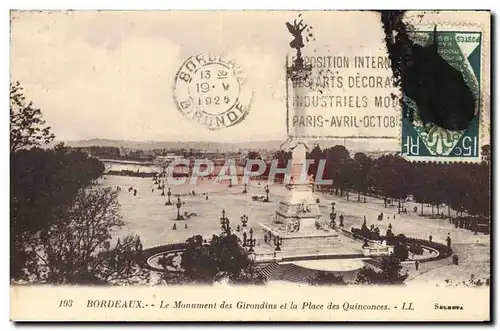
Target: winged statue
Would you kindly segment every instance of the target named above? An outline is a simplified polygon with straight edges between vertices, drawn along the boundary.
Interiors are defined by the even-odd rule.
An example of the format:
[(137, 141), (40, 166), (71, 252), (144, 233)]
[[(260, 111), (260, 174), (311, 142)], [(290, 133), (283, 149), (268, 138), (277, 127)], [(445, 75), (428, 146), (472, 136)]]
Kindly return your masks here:
[(294, 20), (293, 25), (286, 21), (286, 25), (290, 33), (294, 36), (294, 40), (293, 40), (289, 43), (290, 47), (294, 49), (299, 50), (304, 47), (302, 32), (307, 28), (307, 24), (303, 24), (303, 20), (301, 19), (300, 21)]

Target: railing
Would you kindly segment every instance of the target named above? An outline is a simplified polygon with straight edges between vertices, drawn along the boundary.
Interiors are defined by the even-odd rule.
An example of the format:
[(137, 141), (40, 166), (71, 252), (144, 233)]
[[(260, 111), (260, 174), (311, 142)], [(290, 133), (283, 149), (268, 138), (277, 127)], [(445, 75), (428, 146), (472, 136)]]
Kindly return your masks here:
[(355, 234), (350, 231), (336, 225), (334, 228), (341, 231), (343, 234), (354, 239), (360, 240), (364, 242), (366, 239), (368, 243), (373, 243), (371, 244), (379, 245), (381, 241), (377, 241), (369, 239), (360, 235)]
[[(427, 257), (429, 258), (420, 259), (419, 262), (428, 262), (443, 259), (451, 256), (453, 252), (452, 249), (443, 244), (423, 239), (410, 237), (405, 237), (405, 240), (409, 243), (417, 244), (421, 246), (428, 247), (438, 252), (437, 256)], [(368, 243), (371, 243), (380, 246), (380, 241), (376, 241), (368, 239), (364, 237), (353, 233), (337, 226), (334, 227), (339, 230), (345, 235), (355, 239), (364, 241), (366, 239)], [(381, 237), (381, 240), (385, 240), (387, 237)], [(371, 250), (376, 249), (375, 247), (370, 247)], [(379, 247), (378, 249), (384, 249), (383, 247)], [(392, 247), (391, 245), (386, 247)]]
[(453, 253), (452, 249), (450, 248), (446, 245), (440, 243), (427, 240), (423, 239), (410, 237), (406, 237), (406, 241), (407, 240), (411, 243), (417, 244), (421, 246), (432, 248), (438, 252), (438, 255), (436, 256), (420, 259), (419, 262), (427, 262), (434, 261), (450, 257)]
[(380, 247), (363, 247), (363, 255), (366, 256), (377, 256), (386, 255), (390, 254), (394, 252), (394, 247), (392, 246), (385, 246)]
[(158, 246), (143, 250), (142, 255), (138, 262), (140, 264), (144, 267), (150, 270), (157, 271), (163, 271), (163, 269), (153, 266), (149, 263), (152, 258), (160, 254), (164, 254), (172, 251), (176, 251), (183, 250), (187, 247), (187, 243), (174, 243), (168, 244)]

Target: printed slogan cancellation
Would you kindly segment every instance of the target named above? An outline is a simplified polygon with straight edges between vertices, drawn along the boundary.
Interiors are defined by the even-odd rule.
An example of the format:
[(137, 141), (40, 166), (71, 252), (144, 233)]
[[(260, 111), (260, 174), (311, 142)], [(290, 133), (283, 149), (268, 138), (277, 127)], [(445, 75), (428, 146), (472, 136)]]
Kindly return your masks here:
[[(307, 73), (299, 79), (287, 78), (287, 122), (288, 134), (293, 137), (328, 138), (375, 138), (398, 139), (401, 128), (401, 120), (400, 91), (394, 87), (394, 80), (389, 59), (383, 47), (367, 50), (363, 47), (356, 51), (355, 45), (345, 45), (351, 47), (349, 56), (339, 52), (335, 54), (327, 50), (321, 54), (317, 52), (303, 56), (304, 63)], [(287, 67), (297, 59), (289, 55), (287, 59)]]

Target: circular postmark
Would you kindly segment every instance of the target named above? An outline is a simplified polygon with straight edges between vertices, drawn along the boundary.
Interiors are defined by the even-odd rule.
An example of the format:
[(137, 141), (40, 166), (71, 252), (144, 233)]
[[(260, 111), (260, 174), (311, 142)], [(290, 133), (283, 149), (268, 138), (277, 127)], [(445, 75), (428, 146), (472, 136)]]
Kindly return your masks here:
[(175, 76), (173, 91), (174, 101), (178, 109), (184, 116), (201, 124), (212, 130), (217, 130), (235, 125), (241, 122), (249, 113), (252, 97), (252, 91), (247, 82), (247, 77), (244, 71), (233, 61), (217, 55), (202, 54), (189, 57), (182, 65)]

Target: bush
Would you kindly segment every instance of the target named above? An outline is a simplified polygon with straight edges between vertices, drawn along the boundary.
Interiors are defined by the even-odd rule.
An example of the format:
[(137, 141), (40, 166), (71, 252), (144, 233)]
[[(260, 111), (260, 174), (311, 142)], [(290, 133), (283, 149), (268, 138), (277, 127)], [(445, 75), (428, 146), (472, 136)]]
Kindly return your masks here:
[(397, 236), (398, 240), (400, 240), (402, 242), (406, 242), (407, 238), (404, 234), (400, 233), (402, 234), (398, 234)]
[(371, 231), (367, 228), (365, 227), (360, 229), (358, 228), (351, 228), (351, 232), (356, 235), (361, 236), (361, 237), (376, 241), (381, 240), (381, 236), (375, 231)]
[(314, 276), (308, 278), (307, 281), (310, 285), (346, 285), (346, 283), (342, 275), (338, 276), (337, 276), (333, 273), (322, 271), (317, 271)]
[(404, 261), (408, 259), (409, 253), (407, 247), (399, 242), (400, 241), (397, 241), (394, 247), (394, 254), (399, 260)]
[(423, 255), (424, 250), (423, 249), (421, 246), (417, 245), (411, 245), (409, 246), (409, 250), (412, 254), (419, 255)]
[(371, 268), (366, 266), (360, 269), (357, 274), (356, 283), (359, 284), (400, 284), (404, 282), (408, 276), (408, 274), (402, 271), (401, 261), (395, 255), (391, 255), (382, 257), (380, 264), (380, 271), (377, 271)]

